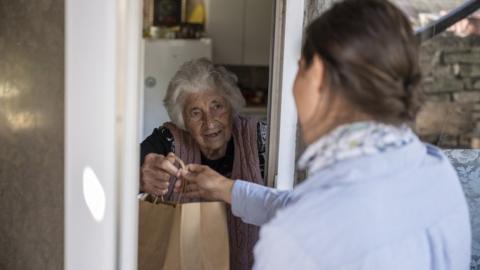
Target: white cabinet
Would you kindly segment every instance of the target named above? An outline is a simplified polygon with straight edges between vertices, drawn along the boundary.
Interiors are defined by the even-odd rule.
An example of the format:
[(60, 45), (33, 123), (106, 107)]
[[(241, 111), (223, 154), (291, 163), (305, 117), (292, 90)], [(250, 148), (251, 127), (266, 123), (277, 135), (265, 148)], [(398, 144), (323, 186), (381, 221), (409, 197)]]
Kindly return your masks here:
[(272, 24), (273, 4), (273, 0), (207, 0), (207, 21), (206, 28), (207, 36), (211, 38), (213, 43), (213, 61), (218, 64), (235, 65), (245, 65), (264, 66), (269, 65), (270, 43)]

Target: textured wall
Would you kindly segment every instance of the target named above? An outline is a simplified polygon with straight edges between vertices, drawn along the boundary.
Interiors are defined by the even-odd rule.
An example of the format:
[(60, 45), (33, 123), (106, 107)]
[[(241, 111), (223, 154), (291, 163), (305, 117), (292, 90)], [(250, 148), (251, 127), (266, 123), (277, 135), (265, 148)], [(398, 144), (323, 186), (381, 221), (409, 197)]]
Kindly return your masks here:
[(419, 12), (436, 13), (442, 10), (450, 10), (466, 2), (466, 0), (433, 0), (435, 1), (429, 0), (393, 0), (394, 3), (403, 8), (407, 10), (412, 9), (417, 13)]
[(304, 5), (305, 3), (305, 19), (304, 17), (305, 26), (319, 16), (329, 8), (335, 3), (341, 1), (339, 0), (305, 0)]
[(423, 89), (427, 97), (427, 103), (417, 119), (417, 131), (424, 140), (444, 148), (464, 148), (479, 147), (473, 145), (480, 136), (480, 49), (480, 36), (472, 36), (464, 38), (455, 36), (450, 33), (444, 33), (423, 44), (421, 48), (421, 58), (422, 72), (424, 76)]
[(51, 270), (63, 268), (63, 180), (64, 100), (64, 2), (59, 0), (40, 0), (36, 1), (14, 0), (0, 0), (0, 207), (0, 269), (47, 269)]

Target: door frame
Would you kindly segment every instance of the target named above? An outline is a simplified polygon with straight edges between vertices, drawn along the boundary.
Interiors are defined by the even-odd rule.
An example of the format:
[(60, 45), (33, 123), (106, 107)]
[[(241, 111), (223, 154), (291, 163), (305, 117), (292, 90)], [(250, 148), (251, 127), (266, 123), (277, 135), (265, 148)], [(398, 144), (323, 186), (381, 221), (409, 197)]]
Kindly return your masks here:
[(304, 23), (304, 1), (292, 0), (275, 0), (274, 17), (274, 30), (272, 35), (270, 65), (269, 101), (268, 108), (269, 139), (267, 165), (266, 181), (268, 186), (284, 190), (292, 189), (294, 184), (296, 161), (297, 131), (297, 115), (292, 90), (293, 84), (298, 67), (298, 60), (300, 57), (302, 42)]
[(65, 47), (65, 92), (65, 193), (64, 268), (70, 270), (97, 269), (112, 270), (116, 269), (129, 270), (137, 270), (138, 192), (139, 160), (138, 132), (140, 83), (139, 74), (141, 70), (140, 57), (142, 2), (133, 0), (67, 0), (65, 11), (65, 30), (66, 34)]

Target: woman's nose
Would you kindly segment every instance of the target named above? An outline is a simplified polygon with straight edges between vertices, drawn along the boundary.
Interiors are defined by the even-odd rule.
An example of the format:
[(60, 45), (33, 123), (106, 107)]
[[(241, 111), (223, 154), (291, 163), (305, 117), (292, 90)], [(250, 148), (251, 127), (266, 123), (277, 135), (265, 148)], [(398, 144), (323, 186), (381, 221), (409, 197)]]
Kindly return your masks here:
[(211, 114), (209, 112), (205, 117), (205, 123), (208, 129), (211, 129), (215, 127), (214, 119), (213, 118)]
[(203, 121), (203, 125), (207, 126), (207, 128), (211, 128), (213, 124), (213, 119), (211, 114), (209, 113), (205, 113), (203, 116), (202, 123)]
[(207, 119), (207, 122), (206, 123), (208, 128), (211, 129), (215, 127), (215, 125), (213, 119)]

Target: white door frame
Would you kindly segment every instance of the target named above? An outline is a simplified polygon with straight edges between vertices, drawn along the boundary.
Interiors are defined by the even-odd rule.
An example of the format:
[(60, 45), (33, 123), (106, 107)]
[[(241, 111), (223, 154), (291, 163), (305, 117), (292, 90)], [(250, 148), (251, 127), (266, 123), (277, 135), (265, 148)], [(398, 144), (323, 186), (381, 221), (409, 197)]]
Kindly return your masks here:
[(271, 57), (270, 89), (269, 114), (269, 140), (267, 170), (267, 184), (283, 190), (292, 189), (294, 184), (296, 156), (297, 132), (297, 115), (294, 101), (292, 91), (293, 84), (298, 66), (302, 43), (304, 15), (304, 1), (294, 0), (276, 0), (275, 7), (273, 42), (273, 49)]
[(107, 270), (120, 269), (136, 270), (138, 212), (136, 195), (138, 191), (139, 159), (138, 139), (139, 103), (140, 44), (141, 32), (142, 1), (130, 0), (67, 0), (66, 5), (66, 64), (66, 69), (65, 178), (65, 269), (98, 269)]

